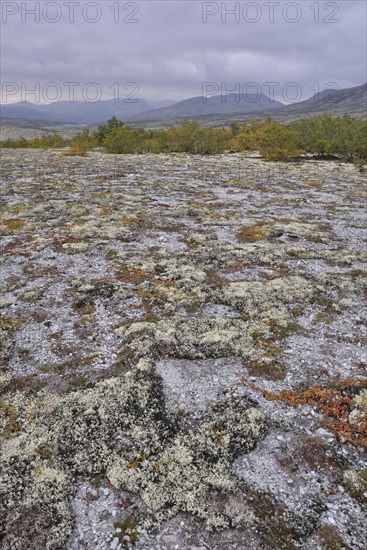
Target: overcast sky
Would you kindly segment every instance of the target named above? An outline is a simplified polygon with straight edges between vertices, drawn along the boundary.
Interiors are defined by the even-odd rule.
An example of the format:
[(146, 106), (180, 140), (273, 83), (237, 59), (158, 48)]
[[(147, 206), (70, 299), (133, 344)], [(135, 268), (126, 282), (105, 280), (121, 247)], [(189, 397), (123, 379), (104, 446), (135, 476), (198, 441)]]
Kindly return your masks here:
[[(108, 88), (118, 82), (121, 97), (129, 93), (144, 99), (181, 99), (202, 94), (203, 82), (224, 83), (228, 91), (235, 89), (236, 82), (243, 86), (255, 81), (265, 94), (269, 89), (265, 82), (280, 83), (274, 89), (276, 98), (282, 100), (282, 89), (285, 85), (290, 100), (297, 94), (296, 88), (286, 86), (293, 81), (297, 83), (304, 99), (312, 95), (316, 83), (322, 88), (327, 82), (333, 82), (341, 88), (358, 85), (366, 81), (366, 2), (362, 0), (328, 1), (268, 2), (264, 1), (248, 2), (154, 1), (130, 2), (107, 0), (97, 2), (35, 1), (20, 2), (2, 0), (2, 79), (10, 92), (6, 98), (8, 102), (21, 99), (15, 88), (23, 83), (30, 89), (39, 81), (41, 89), (50, 100), (57, 96), (56, 87), (46, 87), (49, 82), (57, 83), (64, 99), (70, 99), (70, 89), (65, 82), (78, 82), (81, 86), (75, 86), (75, 97), (80, 99), (82, 86), (95, 81), (102, 91), (102, 99), (110, 99), (115, 92)], [(123, 86), (133, 81), (140, 89), (136, 94), (133, 86), (123, 90)], [(29, 10), (39, 10), (39, 22)], [(33, 102), (36, 96), (25, 96), (21, 97)], [(94, 88), (90, 87), (86, 92), (92, 98)], [(235, 8), (236, 14), (225, 13)]]

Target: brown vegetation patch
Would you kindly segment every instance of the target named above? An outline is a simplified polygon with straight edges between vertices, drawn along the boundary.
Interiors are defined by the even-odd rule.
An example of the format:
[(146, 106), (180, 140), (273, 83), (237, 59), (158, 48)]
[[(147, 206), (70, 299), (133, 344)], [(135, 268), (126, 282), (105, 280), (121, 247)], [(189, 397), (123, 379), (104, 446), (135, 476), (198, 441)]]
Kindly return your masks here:
[(366, 411), (361, 409), (360, 414), (351, 421), (350, 415), (354, 408), (354, 398), (358, 391), (367, 387), (367, 379), (363, 380), (352, 380), (343, 381), (343, 386), (336, 388), (322, 388), (318, 386), (299, 392), (288, 390), (282, 390), (278, 393), (259, 388), (266, 399), (273, 401), (280, 400), (292, 406), (305, 405), (309, 405), (314, 407), (323, 412), (327, 428), (331, 430), (341, 441), (348, 441), (353, 444), (367, 447), (367, 420)]

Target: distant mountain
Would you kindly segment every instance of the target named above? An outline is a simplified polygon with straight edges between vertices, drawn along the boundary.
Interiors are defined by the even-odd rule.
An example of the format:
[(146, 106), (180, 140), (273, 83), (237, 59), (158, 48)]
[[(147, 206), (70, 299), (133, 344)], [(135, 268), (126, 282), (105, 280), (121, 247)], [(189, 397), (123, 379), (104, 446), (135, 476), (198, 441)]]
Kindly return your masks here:
[(261, 119), (268, 113), (277, 121), (284, 122), (324, 114), (339, 116), (346, 114), (358, 118), (367, 118), (367, 84), (335, 91), (326, 90), (304, 101), (285, 106), (277, 101), (271, 101), (266, 95), (244, 97), (233, 94), (211, 97), (206, 100), (201, 96), (191, 98), (175, 103), (170, 100), (158, 100), (150, 104), (141, 98), (137, 103), (117, 102), (110, 100), (93, 103), (76, 101), (72, 103), (64, 101), (43, 105), (26, 102), (0, 106), (0, 115), (2, 120), (29, 120), (39, 125), (66, 124), (83, 124), (92, 125), (106, 121), (114, 115), (133, 127), (145, 127), (155, 128), (178, 124), (187, 119), (195, 120), (207, 126), (226, 126), (233, 122), (241, 122), (251, 119)]
[(74, 101), (76, 102), (63, 101), (46, 104), (35, 104), (28, 102), (22, 102), (11, 104), (1, 105), (0, 112), (1, 118), (7, 118), (50, 121), (67, 123), (88, 124), (99, 123), (104, 122), (114, 115), (120, 119), (124, 120), (130, 117), (152, 109), (152, 107), (144, 100), (140, 99), (136, 102), (127, 102), (121, 99), (117, 103), (113, 100), (90, 102)]
[(63, 101), (46, 104), (35, 104), (28, 102), (23, 102), (0, 106), (1, 119), (24, 119), (42, 121), (50, 121), (66, 123), (91, 124), (104, 122), (114, 115), (121, 120), (152, 121), (160, 120), (169, 121), (176, 118), (186, 118), (215, 113), (220, 114), (245, 113), (261, 109), (271, 110), (283, 105), (276, 101), (272, 101), (264, 95), (258, 97), (254, 95), (244, 98), (235, 94), (229, 94), (224, 96), (214, 96), (206, 100), (201, 96), (178, 102), (170, 100), (158, 100), (151, 105), (141, 99), (135, 103), (111, 100), (94, 102), (85, 102), (77, 101), (73, 102)]
[(151, 109), (160, 109), (168, 107), (178, 102), (177, 101), (177, 100), (166, 99), (164, 100), (149, 100), (149, 102), (148, 102), (151, 107)]
[(0, 108), (1, 118), (11, 118), (33, 120), (39, 120), (42, 116), (34, 107), (32, 103), (26, 102), (21, 102), (23, 103), (18, 103), (6, 105), (1, 104)]
[(282, 114), (301, 116), (314, 116), (320, 114), (342, 115), (347, 114), (357, 117), (366, 118), (367, 114), (367, 82), (365, 84), (355, 87), (337, 90), (325, 90), (304, 101), (285, 106), (280, 109), (278, 114), (282, 117)]
[(277, 101), (271, 101), (270, 98), (264, 95), (258, 96), (249, 94), (246, 96), (234, 93), (232, 94), (214, 96), (207, 98), (200, 96), (187, 99), (161, 109), (156, 109), (130, 118), (135, 122), (143, 121), (150, 122), (158, 121), (163, 122), (173, 122), (177, 119), (192, 118), (214, 114), (222, 114), (247, 113), (262, 110), (271, 111), (284, 105)]
[[(335, 91), (326, 90), (304, 101), (288, 105), (279, 104), (271, 110), (258, 105), (258, 110), (254, 109), (247, 112), (222, 112), (218, 111), (206, 114), (202, 112), (195, 115), (187, 109), (182, 108), (179, 116), (167, 118), (167, 111), (172, 113), (174, 108), (188, 102), (181, 102), (173, 106), (170, 110), (164, 109), (148, 112), (128, 119), (128, 124), (133, 127), (159, 128), (171, 124), (178, 124), (186, 118), (195, 120), (206, 126), (227, 126), (234, 122), (240, 123), (249, 120), (262, 120), (266, 114), (270, 114), (272, 118), (280, 122), (288, 122), (299, 119), (325, 114), (336, 116), (349, 115), (356, 118), (367, 119), (367, 84)], [(161, 116), (159, 120), (157, 113)]]

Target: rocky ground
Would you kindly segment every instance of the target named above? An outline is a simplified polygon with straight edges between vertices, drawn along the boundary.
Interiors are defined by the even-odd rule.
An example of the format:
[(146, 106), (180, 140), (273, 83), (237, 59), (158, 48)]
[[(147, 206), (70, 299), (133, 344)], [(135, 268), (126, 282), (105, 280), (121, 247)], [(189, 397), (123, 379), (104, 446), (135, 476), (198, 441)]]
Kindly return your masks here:
[[(47, 122), (37, 121), (16, 120), (14, 121), (10, 119), (6, 120), (2, 119), (0, 122), (0, 141), (13, 140), (17, 140), (21, 138), (30, 139), (56, 133), (67, 139), (73, 138), (77, 134), (81, 132), (87, 125), (67, 124), (56, 123), (53, 125), (47, 125)], [(87, 126), (92, 132), (98, 127), (95, 125), (89, 125)]]
[(364, 301), (366, 294), (366, 223), (364, 177), (353, 165), (312, 160), (298, 163), (272, 163), (235, 154), (205, 157), (180, 154), (121, 156), (92, 152), (86, 158), (65, 156), (62, 151), (26, 150), (2, 150), (2, 250), (1, 347), (0, 408), (3, 443), (1, 462), (2, 545), (4, 549), (157, 549), (367, 548), (366, 502), (367, 498), (367, 387), (365, 347), (367, 332)]
[(48, 133), (47, 131), (39, 128), (33, 127), (27, 127), (27, 128), (1, 124), (0, 129), (0, 141), (12, 140), (16, 140), (20, 138), (31, 139), (45, 135)]

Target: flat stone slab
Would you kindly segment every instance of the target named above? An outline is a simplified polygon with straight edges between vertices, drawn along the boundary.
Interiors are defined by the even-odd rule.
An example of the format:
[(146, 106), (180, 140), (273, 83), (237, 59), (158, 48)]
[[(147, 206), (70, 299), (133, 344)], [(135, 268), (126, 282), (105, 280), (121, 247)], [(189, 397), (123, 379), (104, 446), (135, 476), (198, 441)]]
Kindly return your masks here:
[(162, 376), (167, 409), (174, 412), (181, 411), (199, 414), (204, 412), (210, 402), (219, 401), (225, 399), (225, 393), (235, 386), (244, 373), (243, 367), (239, 359), (234, 357), (211, 360), (186, 360), (168, 359), (157, 362), (155, 367), (158, 374)]

